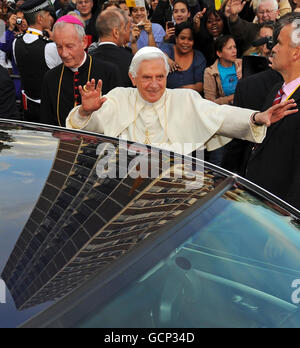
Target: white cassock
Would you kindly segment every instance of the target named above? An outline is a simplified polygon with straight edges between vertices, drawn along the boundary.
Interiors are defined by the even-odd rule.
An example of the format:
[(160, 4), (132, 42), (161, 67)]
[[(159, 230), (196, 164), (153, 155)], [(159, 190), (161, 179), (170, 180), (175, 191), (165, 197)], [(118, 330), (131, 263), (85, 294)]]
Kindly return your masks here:
[(266, 126), (255, 126), (251, 121), (251, 115), (256, 111), (225, 105), (219, 105), (204, 99), (195, 91), (186, 89), (167, 89), (159, 101), (153, 104), (146, 102), (136, 88), (115, 88), (106, 95), (107, 100), (100, 109), (91, 114), (89, 118), (81, 117), (78, 110), (80, 106), (75, 107), (70, 113), (66, 121), (67, 128), (76, 129), (99, 133), (112, 137), (117, 137), (131, 141), (148, 144), (186, 155), (199, 148), (206, 148), (209, 152), (229, 143), (233, 137), (261, 144), (266, 134)]

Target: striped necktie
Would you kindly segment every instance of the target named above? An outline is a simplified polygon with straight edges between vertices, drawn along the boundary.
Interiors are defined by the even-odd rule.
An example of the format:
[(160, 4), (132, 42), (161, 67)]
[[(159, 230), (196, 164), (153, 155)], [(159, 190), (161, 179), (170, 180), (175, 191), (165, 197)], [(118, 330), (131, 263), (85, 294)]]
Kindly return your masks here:
[(274, 100), (272, 105), (274, 106), (275, 105), (279, 104), (281, 101), (282, 97), (284, 93), (283, 88), (280, 88), (278, 91), (276, 96)]

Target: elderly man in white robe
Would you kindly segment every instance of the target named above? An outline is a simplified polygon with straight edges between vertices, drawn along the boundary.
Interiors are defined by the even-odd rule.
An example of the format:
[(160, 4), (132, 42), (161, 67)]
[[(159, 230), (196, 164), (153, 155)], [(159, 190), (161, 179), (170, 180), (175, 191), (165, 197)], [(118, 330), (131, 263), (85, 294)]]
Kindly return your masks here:
[(286, 116), (296, 112), (294, 100), (290, 100), (272, 107), (264, 112), (258, 112), (226, 105), (218, 105), (204, 99), (195, 91), (188, 89), (167, 89), (166, 84), (169, 67), (166, 57), (162, 51), (153, 47), (146, 47), (137, 52), (132, 61), (129, 71), (129, 75), (135, 88), (115, 88), (105, 96), (101, 95), (102, 81), (96, 83), (93, 79), (80, 89), (82, 100), (82, 105), (75, 107), (70, 113), (66, 121), (67, 128), (78, 129), (99, 133), (113, 137), (117, 137), (131, 141), (147, 144), (186, 155), (199, 148), (211, 151), (223, 146), (233, 138), (238, 138), (261, 144), (266, 134), (266, 127)]

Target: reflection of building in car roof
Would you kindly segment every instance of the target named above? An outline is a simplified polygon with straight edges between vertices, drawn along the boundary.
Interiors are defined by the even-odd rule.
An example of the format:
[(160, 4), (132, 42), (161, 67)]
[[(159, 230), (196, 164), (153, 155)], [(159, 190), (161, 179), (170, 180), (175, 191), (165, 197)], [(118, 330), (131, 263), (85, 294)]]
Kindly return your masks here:
[[(131, 179), (130, 175), (121, 179), (99, 179), (96, 172), (98, 157), (96, 153), (98, 144), (86, 143), (84, 139), (70, 142), (66, 139), (60, 140), (55, 161), (44, 188), (30, 217), (7, 263), (2, 275), (13, 297), (18, 309), (23, 309), (61, 297), (79, 286), (87, 279), (119, 257), (138, 243), (178, 216), (198, 200), (216, 187), (213, 176), (209, 172), (205, 173), (204, 185), (185, 185), (190, 180), (186, 178), (172, 178), (160, 176), (154, 179), (146, 178)], [(221, 178), (218, 173), (214, 178)], [(121, 151), (116, 146), (116, 152)], [(162, 161), (158, 164), (163, 167)]]

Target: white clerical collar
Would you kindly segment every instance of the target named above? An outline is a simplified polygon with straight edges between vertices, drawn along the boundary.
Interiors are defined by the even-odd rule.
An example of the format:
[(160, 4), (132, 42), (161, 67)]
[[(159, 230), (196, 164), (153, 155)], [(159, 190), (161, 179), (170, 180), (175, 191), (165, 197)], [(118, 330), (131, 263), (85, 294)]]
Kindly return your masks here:
[(71, 68), (69, 69), (73, 72), (77, 72), (81, 66), (83, 66), (86, 61), (87, 57), (87, 55), (85, 51), (84, 53), (85, 55), (83, 60), (80, 65), (76, 68)]
[(98, 48), (99, 46), (108, 45), (113, 45), (118, 47), (118, 45), (113, 42), (110, 42), (106, 41), (104, 42), (99, 42), (98, 44)]

